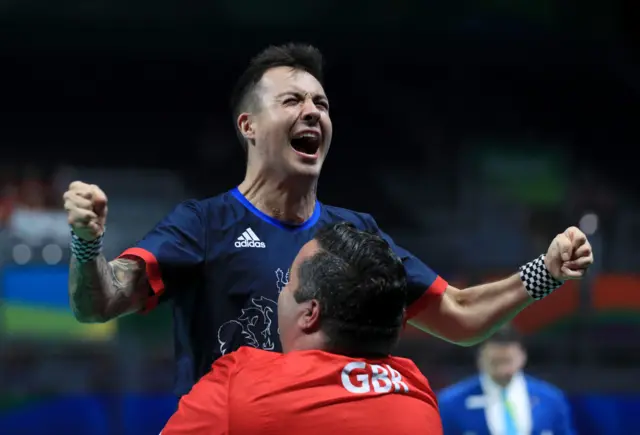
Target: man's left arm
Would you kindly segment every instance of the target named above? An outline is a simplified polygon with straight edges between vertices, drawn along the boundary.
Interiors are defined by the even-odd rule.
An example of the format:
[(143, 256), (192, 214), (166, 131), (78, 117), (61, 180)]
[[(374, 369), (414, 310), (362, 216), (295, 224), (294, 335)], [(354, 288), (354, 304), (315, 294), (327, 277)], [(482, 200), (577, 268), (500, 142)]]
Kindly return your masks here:
[(387, 235), (382, 233), (405, 263), (411, 293), (421, 295), (413, 297), (407, 310), (407, 316), (410, 324), (433, 335), (454, 343), (465, 346), (471, 346), (481, 342), (533, 302), (549, 294), (566, 280), (582, 278), (593, 261), (591, 246), (583, 232), (574, 227), (570, 227), (552, 241), (546, 254), (524, 265), (519, 272), (503, 280), (462, 289), (450, 285), (414, 256), (396, 245)]

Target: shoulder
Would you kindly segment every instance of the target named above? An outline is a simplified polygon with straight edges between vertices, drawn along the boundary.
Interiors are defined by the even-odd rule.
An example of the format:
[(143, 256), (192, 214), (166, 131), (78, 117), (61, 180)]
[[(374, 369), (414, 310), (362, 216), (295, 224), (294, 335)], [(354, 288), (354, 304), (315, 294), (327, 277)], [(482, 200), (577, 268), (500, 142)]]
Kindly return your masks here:
[(240, 205), (233, 195), (232, 191), (229, 191), (213, 196), (200, 199), (195, 199), (188, 201), (201, 210), (206, 213), (219, 213), (236, 208)]
[(538, 395), (544, 397), (548, 401), (558, 404), (564, 402), (566, 402), (566, 398), (564, 392), (553, 384), (532, 376), (526, 375), (525, 378), (530, 393)]
[(254, 348), (249, 346), (240, 346), (237, 350), (233, 352), (238, 358), (245, 358), (249, 360), (256, 361), (266, 361), (276, 359), (282, 354), (275, 352), (267, 351), (259, 349)]
[(218, 195), (201, 199), (194, 199), (183, 202), (182, 205), (191, 208), (197, 212), (202, 220), (206, 221), (208, 228), (218, 228), (223, 229), (231, 226), (243, 218), (246, 214), (246, 208), (234, 197), (233, 190), (231, 190)]
[(459, 382), (454, 384), (439, 391), (438, 398), (440, 404), (456, 401), (473, 393), (473, 391), (480, 387), (480, 381), (478, 376), (473, 376), (464, 379)]
[(244, 369), (250, 369), (256, 366), (264, 368), (265, 363), (266, 364), (272, 363), (282, 358), (282, 354), (278, 352), (267, 351), (247, 346), (241, 346), (235, 351), (221, 358), (221, 359), (228, 356), (233, 358), (235, 363), (236, 367)]
[(404, 368), (409, 369), (415, 372), (421, 373), (421, 372), (414, 362), (410, 359), (402, 357), (394, 356), (390, 356), (389, 359), (389, 363), (393, 365), (404, 367)]
[(210, 222), (212, 217), (222, 215), (221, 210), (224, 210), (224, 194), (213, 197), (204, 199), (187, 199), (177, 204), (162, 220), (161, 225), (168, 225), (179, 228), (188, 227), (195, 225), (203, 227)]
[(423, 383), (431, 391), (431, 387), (427, 379), (422, 372), (418, 367), (411, 359), (400, 357), (395, 356), (391, 356), (388, 361), (391, 367), (401, 372), (402, 375), (405, 376), (409, 375), (415, 379), (413, 380)]
[(211, 370), (206, 376), (211, 376), (214, 372), (219, 374), (222, 370), (226, 376), (248, 369), (251, 370), (254, 366), (264, 367), (264, 365), (275, 361), (281, 354), (274, 352), (265, 351), (246, 346), (242, 346), (234, 351), (226, 354), (218, 358), (212, 365)]
[(377, 225), (374, 219), (370, 214), (333, 206), (323, 204), (323, 210), (330, 223), (334, 222), (345, 221), (353, 223), (358, 228), (362, 230), (378, 230)]

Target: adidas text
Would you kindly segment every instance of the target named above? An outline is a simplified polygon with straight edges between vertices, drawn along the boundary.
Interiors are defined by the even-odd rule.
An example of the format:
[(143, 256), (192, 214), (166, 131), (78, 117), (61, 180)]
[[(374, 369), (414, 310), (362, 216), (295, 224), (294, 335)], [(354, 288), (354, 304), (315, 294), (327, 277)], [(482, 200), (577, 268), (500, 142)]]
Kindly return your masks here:
[(240, 248), (244, 247), (253, 248), (264, 248), (266, 247), (265, 242), (249, 240), (251, 241), (245, 240), (241, 240), (243, 241), (236, 241), (235, 243), (235, 247)]
[(234, 245), (237, 248), (264, 248), (267, 246), (259, 238), (251, 228), (247, 228), (242, 234), (242, 235), (238, 237)]

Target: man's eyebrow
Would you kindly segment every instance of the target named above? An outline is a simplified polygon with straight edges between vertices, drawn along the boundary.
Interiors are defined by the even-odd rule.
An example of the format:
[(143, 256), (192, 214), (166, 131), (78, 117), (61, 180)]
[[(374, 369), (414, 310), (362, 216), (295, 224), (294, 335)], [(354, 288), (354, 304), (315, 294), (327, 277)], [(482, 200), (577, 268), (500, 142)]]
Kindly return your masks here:
[[(306, 94), (308, 94), (307, 93), (300, 90), (287, 90), (289, 91), (282, 92), (276, 95), (276, 98), (281, 98), (288, 95), (302, 96)], [(310, 94), (312, 95), (312, 99), (316, 100), (320, 99), (323, 100), (328, 101), (328, 99), (326, 95), (321, 93), (316, 93), (314, 94)]]

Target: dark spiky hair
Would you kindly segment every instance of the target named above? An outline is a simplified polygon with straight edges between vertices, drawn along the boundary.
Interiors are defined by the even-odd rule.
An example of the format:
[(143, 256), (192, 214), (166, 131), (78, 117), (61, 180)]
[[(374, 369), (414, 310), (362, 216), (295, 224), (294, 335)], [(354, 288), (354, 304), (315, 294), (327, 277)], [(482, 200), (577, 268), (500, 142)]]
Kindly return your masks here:
[[(256, 95), (256, 89), (265, 72), (275, 67), (288, 67), (308, 72), (323, 84), (323, 58), (321, 52), (315, 47), (307, 44), (295, 43), (289, 43), (284, 45), (270, 46), (262, 51), (251, 60), (249, 65), (237, 81), (231, 99), (231, 107), (235, 124), (240, 114), (253, 108), (257, 102)], [(236, 131), (241, 144), (246, 153), (248, 144), (236, 125)]]

